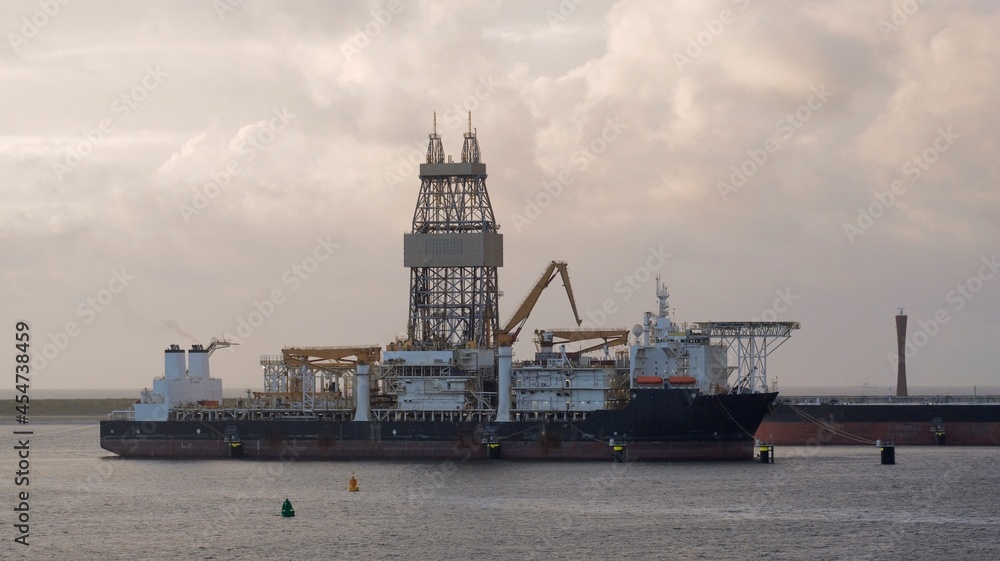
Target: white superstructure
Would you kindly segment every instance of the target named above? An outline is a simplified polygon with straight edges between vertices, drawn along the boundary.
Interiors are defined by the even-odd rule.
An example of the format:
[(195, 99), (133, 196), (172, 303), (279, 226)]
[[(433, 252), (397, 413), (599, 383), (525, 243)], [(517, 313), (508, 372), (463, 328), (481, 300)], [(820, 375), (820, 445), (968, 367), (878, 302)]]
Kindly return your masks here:
[(627, 376), (623, 370), (615, 368), (614, 360), (605, 365), (574, 366), (570, 360), (563, 361), (547, 360), (543, 358), (520, 366), (513, 371), (513, 384), (515, 412), (524, 413), (549, 411), (556, 412), (564, 411), (573, 412), (592, 411), (606, 409), (617, 409), (624, 406), (627, 395)]
[(642, 344), (630, 346), (631, 383), (633, 387), (663, 384), (696, 387), (707, 393), (718, 393), (727, 391), (729, 387), (729, 378), (734, 369), (728, 365), (728, 346), (717, 342), (713, 344), (711, 337), (696, 329), (687, 329), (675, 324), (671, 318), (668, 301), (669, 292), (657, 276), (657, 296), (659, 303), (657, 316), (647, 312), (644, 317), (643, 325), (633, 327), (633, 335), (642, 336)]
[[(734, 370), (728, 363), (728, 347), (696, 329), (679, 326), (671, 320), (668, 302), (669, 292), (657, 279), (658, 314), (646, 313), (642, 324), (634, 327), (631, 334), (634, 340), (627, 353), (622, 351), (611, 357), (606, 347), (604, 359), (590, 357), (580, 352), (567, 352), (564, 345), (557, 350), (553, 350), (553, 331), (540, 330), (536, 342), (540, 346), (534, 360), (518, 364), (512, 371), (512, 418), (519, 419), (547, 412), (587, 412), (622, 408), (628, 403), (630, 390), (635, 387), (648, 389), (678, 387), (696, 389), (703, 393), (723, 393), (730, 388), (728, 379)], [(611, 337), (616, 330), (606, 330), (600, 337)], [(573, 331), (562, 331), (560, 337), (573, 336)]]
[(200, 345), (193, 345), (189, 353), (189, 361), (186, 360), (185, 351), (177, 345), (171, 345), (165, 352), (163, 377), (154, 378), (152, 390), (144, 389), (139, 402), (133, 406), (136, 421), (166, 421), (170, 408), (209, 404), (221, 404), (223, 397), (221, 379), (210, 378), (209, 357), (210, 352)]
[(403, 411), (466, 411), (483, 400), (482, 380), (494, 378), (495, 350), (475, 348), (436, 350), (402, 350), (394, 347), (382, 353), (382, 365), (378, 376), (385, 386), (385, 394), (395, 397), (396, 408)]

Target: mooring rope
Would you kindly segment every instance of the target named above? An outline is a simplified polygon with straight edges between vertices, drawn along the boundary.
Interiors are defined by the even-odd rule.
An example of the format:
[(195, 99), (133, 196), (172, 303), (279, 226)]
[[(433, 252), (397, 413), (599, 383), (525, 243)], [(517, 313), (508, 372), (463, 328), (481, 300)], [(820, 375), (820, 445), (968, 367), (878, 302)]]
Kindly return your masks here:
[(713, 395), (714, 400), (720, 405), (729, 417), (734, 423), (741, 431), (752, 439), (756, 439), (755, 435), (748, 432), (739, 422), (728, 410), (724, 404), (718, 396), (719, 395)]
[(831, 432), (836, 435), (859, 442), (870, 444), (875, 444), (876, 441), (867, 439), (847, 432), (832, 425), (824, 422), (810, 415), (790, 403), (787, 406), (795, 412), (807, 420)]
[(544, 420), (538, 424), (530, 426), (529, 427), (518, 432), (503, 436), (498, 436), (497, 439), (498, 441), (507, 439), (529, 431), (536, 429), (545, 425)]
[(568, 425), (579, 433), (584, 437), (599, 443), (605, 443), (605, 441), (595, 437), (591, 434), (585, 432), (577, 427), (572, 423), (568, 423)]

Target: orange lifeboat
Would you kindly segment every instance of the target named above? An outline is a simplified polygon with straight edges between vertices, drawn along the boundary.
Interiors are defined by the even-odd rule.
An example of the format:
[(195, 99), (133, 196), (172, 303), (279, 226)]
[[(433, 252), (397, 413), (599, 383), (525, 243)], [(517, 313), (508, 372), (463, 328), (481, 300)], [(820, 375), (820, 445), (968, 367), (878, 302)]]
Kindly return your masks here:
[(642, 385), (662, 385), (663, 381), (663, 378), (656, 376), (637, 376), (635, 380), (637, 384)]
[(692, 385), (697, 383), (696, 378), (689, 376), (670, 376), (667, 381), (672, 385)]

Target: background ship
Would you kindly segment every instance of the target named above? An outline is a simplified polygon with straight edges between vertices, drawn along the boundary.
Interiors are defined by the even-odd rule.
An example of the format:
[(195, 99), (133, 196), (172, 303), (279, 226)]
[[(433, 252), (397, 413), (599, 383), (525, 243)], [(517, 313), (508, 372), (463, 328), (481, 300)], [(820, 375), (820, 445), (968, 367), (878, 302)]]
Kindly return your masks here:
[[(426, 163), (420, 165), (421, 184), (410, 233), (404, 235), (404, 264), (411, 272), (407, 337), (384, 346), (289, 347), (281, 355), (261, 357), (265, 387), (230, 406), (221, 406), (221, 381), (210, 377), (209, 356), (228, 342), (215, 340), (209, 347), (194, 346), (186, 355), (177, 345), (166, 350), (164, 374), (130, 411), (115, 412), (101, 424), (101, 447), (126, 457), (216, 457), (357, 459), (364, 458), (407, 459), (503, 458), (514, 459), (719, 460), (749, 459), (753, 456), (754, 434), (777, 394), (766, 390), (766, 358), (799, 327), (795, 322), (705, 322), (679, 326), (670, 318), (667, 288), (656, 282), (659, 310), (631, 329), (568, 329), (535, 331), (537, 352), (532, 360), (514, 363), (512, 347), (542, 290), (560, 276), (580, 325), (565, 263), (551, 262), (509, 322), (499, 324), (497, 268), (503, 266), (503, 244), (486, 189), (486, 172), (470, 117), (460, 163), (445, 157), (436, 125), (429, 138)], [(565, 343), (597, 342), (577, 351), (566, 351)]]
[(896, 396), (874, 397), (860, 396), (788, 397), (777, 400), (774, 409), (765, 419), (757, 431), (758, 439), (775, 444), (796, 445), (835, 444), (846, 445), (869, 444), (878, 440), (906, 445), (1000, 445), (1000, 396), (908, 396), (905, 360), (905, 349), (907, 317), (901, 308), (896, 318), (898, 366)]

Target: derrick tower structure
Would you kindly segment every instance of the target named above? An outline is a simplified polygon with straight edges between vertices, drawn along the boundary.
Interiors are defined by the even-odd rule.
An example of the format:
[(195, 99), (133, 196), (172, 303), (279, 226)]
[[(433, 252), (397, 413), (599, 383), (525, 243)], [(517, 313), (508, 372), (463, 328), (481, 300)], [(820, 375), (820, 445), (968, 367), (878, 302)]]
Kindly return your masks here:
[(410, 233), (404, 235), (404, 264), (411, 272), (409, 301), (408, 340), (417, 349), (434, 349), (491, 347), (499, 326), (497, 269), (503, 265), (502, 237), (497, 226), (486, 185), (487, 171), (481, 157), (476, 132), (472, 127), (470, 114), (460, 162), (453, 162), (450, 156), (446, 157), (436, 127), (436, 113), (427, 148), (426, 162), (420, 165), (420, 187)]

